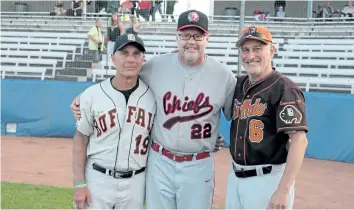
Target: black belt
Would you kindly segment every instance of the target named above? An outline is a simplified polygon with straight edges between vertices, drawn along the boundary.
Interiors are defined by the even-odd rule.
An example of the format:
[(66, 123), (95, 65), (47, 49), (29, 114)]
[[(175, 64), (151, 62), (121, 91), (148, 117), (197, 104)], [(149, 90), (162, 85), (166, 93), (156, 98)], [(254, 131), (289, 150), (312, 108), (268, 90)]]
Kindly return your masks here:
[[(235, 166), (233, 166), (234, 170), (236, 176), (240, 178), (246, 178), (250, 177), (257, 176), (257, 171), (256, 169), (248, 170), (237, 170), (236, 171)], [(267, 166), (269, 167), (264, 167), (262, 168), (263, 174), (267, 174), (271, 173), (272, 169), (272, 166)]]
[(121, 179), (130, 178), (134, 175), (140, 174), (141, 173), (145, 171), (145, 167), (142, 168), (138, 170), (134, 171), (116, 171), (108, 169), (105, 168), (94, 163), (92, 165), (94, 170), (96, 170), (103, 173), (118, 179), (123, 178)]

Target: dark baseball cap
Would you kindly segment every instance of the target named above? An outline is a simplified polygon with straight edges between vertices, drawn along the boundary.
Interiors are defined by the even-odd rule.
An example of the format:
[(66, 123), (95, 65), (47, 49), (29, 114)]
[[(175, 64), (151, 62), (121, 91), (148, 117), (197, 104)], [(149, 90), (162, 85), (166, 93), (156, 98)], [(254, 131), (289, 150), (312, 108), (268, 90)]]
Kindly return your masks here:
[(122, 49), (124, 47), (128, 44), (136, 44), (134, 45), (138, 47), (139, 51), (140, 50), (143, 52), (147, 51), (145, 49), (143, 40), (137, 35), (129, 33), (127, 33), (122, 35), (117, 38), (115, 43), (113, 53), (114, 53), (118, 50)]
[(208, 17), (203, 13), (197, 10), (188, 10), (188, 11), (181, 13), (179, 17), (178, 22), (177, 30), (179, 30), (191, 27), (195, 27), (201, 29), (204, 33), (208, 33)]
[(237, 41), (236, 46), (236, 47), (240, 47), (246, 40), (250, 40), (251, 39), (260, 41), (266, 44), (268, 44), (272, 43), (272, 36), (270, 32), (267, 28), (260, 26), (250, 26), (243, 29), (240, 34), (240, 39)]

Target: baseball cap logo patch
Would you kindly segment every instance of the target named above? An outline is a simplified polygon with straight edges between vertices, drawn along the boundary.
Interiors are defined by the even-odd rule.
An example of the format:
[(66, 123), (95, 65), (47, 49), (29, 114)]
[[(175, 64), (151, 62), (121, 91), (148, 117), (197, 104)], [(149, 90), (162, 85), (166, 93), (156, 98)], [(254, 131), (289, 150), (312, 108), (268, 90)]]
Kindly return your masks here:
[(128, 36), (128, 40), (135, 41), (136, 40), (134, 35), (132, 34), (128, 34), (127, 38)]
[(190, 22), (195, 21), (193, 22), (198, 22), (199, 20), (199, 15), (195, 12), (190, 12), (188, 15), (188, 19)]
[(253, 26), (249, 27), (248, 33), (251, 34), (255, 34), (257, 32), (257, 28)]

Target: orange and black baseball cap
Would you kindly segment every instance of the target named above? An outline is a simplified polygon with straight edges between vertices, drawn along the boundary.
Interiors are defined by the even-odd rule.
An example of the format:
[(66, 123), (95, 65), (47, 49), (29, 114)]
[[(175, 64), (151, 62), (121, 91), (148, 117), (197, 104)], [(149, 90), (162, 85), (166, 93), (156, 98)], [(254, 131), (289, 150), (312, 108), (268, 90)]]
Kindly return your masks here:
[(272, 44), (272, 36), (270, 32), (267, 28), (260, 26), (250, 26), (243, 29), (240, 34), (240, 39), (237, 41), (236, 46), (236, 47), (240, 47), (246, 40), (250, 40), (252, 39), (254, 40), (258, 40), (266, 44)]
[(180, 14), (178, 21), (177, 27), (177, 31), (187, 28), (191, 27), (195, 27), (200, 29), (201, 30), (205, 33), (208, 34), (208, 19), (207, 15), (197, 10), (189, 10)]

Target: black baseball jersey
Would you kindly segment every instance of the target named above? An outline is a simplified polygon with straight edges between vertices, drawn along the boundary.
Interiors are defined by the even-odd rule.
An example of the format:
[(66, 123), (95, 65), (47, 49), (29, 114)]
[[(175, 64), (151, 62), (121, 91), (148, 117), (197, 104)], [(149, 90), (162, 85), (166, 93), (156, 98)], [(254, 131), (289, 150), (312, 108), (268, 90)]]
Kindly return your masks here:
[(288, 154), (286, 146), (290, 138), (287, 133), (297, 131), (308, 131), (305, 110), (305, 100), (302, 92), (295, 83), (285, 76), (274, 70), (270, 75), (255, 84), (251, 85), (250, 81), (248, 76), (243, 76), (238, 79), (234, 95), (233, 106), (233, 115), (230, 132), (230, 151), (233, 158), (236, 163), (242, 165), (280, 164), (285, 163)]

